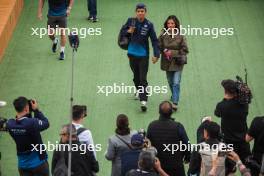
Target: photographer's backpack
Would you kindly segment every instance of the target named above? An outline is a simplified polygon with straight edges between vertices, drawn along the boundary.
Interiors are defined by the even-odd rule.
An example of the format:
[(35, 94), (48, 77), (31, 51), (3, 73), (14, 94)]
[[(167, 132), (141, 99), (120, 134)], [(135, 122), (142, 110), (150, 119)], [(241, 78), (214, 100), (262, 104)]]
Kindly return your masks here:
[[(126, 33), (123, 31), (128, 29), (126, 28), (130, 26), (123, 25), (120, 30), (118, 37), (118, 44), (121, 49), (127, 50), (128, 48), (129, 43), (130, 41), (130, 37), (124, 34)], [(136, 27), (135, 26), (136, 20), (135, 18), (132, 18), (132, 26)]]

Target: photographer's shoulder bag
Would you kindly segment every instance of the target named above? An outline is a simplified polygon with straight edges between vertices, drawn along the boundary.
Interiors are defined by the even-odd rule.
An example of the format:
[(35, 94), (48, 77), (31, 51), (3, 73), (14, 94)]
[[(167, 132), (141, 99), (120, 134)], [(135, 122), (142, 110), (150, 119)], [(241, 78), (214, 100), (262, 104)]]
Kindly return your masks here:
[[(120, 30), (118, 37), (118, 44), (121, 49), (127, 50), (128, 48), (128, 47), (130, 40), (130, 36), (123, 34), (125, 33), (124, 30), (128, 30), (126, 29), (130, 26), (124, 25), (123, 25)], [(136, 21), (136, 19), (134, 18), (132, 18), (132, 23), (131, 25), (135, 27)]]

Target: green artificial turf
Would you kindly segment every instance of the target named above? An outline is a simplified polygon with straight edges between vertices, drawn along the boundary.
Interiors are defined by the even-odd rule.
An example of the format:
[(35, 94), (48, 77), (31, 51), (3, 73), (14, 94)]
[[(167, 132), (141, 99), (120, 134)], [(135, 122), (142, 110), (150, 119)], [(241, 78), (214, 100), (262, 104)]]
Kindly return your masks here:
[[(238, 74), (243, 76), (245, 66), (248, 71), (249, 84), (253, 91), (254, 97), (248, 118), (248, 125), (256, 115), (263, 115), (264, 97), (264, 76), (263, 72), (264, 60), (264, 35), (263, 31), (264, 25), (264, 0), (224, 0), (220, 1), (210, 0), (143, 0), (148, 9), (148, 18), (153, 22), (158, 35), (167, 16), (173, 14), (177, 15), (183, 25), (190, 25), (196, 27), (234, 27), (234, 36), (224, 36), (217, 39), (201, 36), (187, 36), (190, 52), (187, 65), (183, 71), (180, 107), (179, 111), (172, 116), (184, 125), (192, 143), (196, 141), (196, 129), (200, 122), (200, 118), (205, 115), (213, 115), (215, 104), (223, 98), (223, 91), (219, 83), (222, 79), (233, 78)], [(146, 128), (151, 121), (158, 118), (158, 104), (163, 100), (169, 99), (170, 94), (156, 94), (149, 98), (148, 113), (140, 113), (139, 102), (132, 100), (131, 94), (112, 94), (108, 96), (97, 94), (97, 86), (119, 84), (133, 85), (131, 72), (125, 52), (117, 47), (117, 36), (121, 25), (126, 21), (127, 17), (134, 15), (134, 8), (138, 0), (98, 0), (98, 11), (99, 23), (92, 23), (84, 19), (88, 16), (85, 0), (76, 0), (71, 15), (68, 20), (69, 27), (83, 27), (102, 28), (102, 36), (88, 36), (82, 40), (76, 56), (74, 100), (75, 104), (84, 104), (88, 106), (88, 117), (85, 121), (85, 125), (92, 131), (95, 143), (102, 144), (102, 151), (96, 153), (100, 164), (100, 171), (99, 176), (105, 176), (110, 175), (111, 163), (104, 158), (108, 137), (114, 133), (116, 116), (120, 113), (126, 113), (130, 120), (131, 128), (135, 129)], [(45, 5), (43, 22), (36, 19), (37, 9), (37, 0), (25, 0), (24, 10), (0, 66), (0, 99), (8, 102), (8, 106), (0, 110), (0, 115), (8, 118), (16, 116), (11, 103), (13, 99), (21, 95), (31, 98), (36, 98), (39, 102), (41, 109), (50, 120), (50, 128), (42, 133), (44, 142), (59, 140), (59, 130), (62, 124), (68, 123), (70, 110), (71, 60), (71, 50), (67, 44), (65, 61), (58, 61), (58, 54), (51, 53), (51, 41), (46, 37), (41, 39), (36, 36), (31, 36), (31, 27), (46, 27), (47, 4)], [(2, 176), (18, 176), (15, 144), (8, 134), (0, 133), (0, 150), (2, 154), (1, 166)], [(148, 79), (150, 85), (162, 86), (167, 84), (165, 73), (160, 70), (159, 63), (155, 65), (151, 63), (149, 68)], [(52, 153), (49, 151), (49, 162), (51, 163)], [(219, 119), (214, 118), (218, 123)]]

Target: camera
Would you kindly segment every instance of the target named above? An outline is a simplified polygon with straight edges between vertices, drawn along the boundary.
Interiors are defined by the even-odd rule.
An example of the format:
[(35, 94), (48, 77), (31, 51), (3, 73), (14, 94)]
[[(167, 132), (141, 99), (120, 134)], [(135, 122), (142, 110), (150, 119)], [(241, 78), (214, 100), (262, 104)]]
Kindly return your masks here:
[(143, 129), (139, 129), (138, 132), (138, 134), (142, 135), (143, 138), (146, 138), (146, 131)]
[(252, 93), (250, 89), (247, 84), (248, 83), (244, 83), (243, 79), (241, 77), (237, 76), (236, 77), (236, 84), (238, 96), (238, 101), (239, 99), (240, 104), (250, 104), (251, 102), (252, 97), (253, 99)]
[(0, 131), (7, 131), (6, 127), (7, 119), (5, 118), (0, 117)]
[(33, 110), (34, 111), (32, 107), (32, 102), (35, 103), (35, 100), (31, 99), (29, 99), (28, 102), (29, 107), (29, 111), (28, 118), (32, 118), (33, 116), (32, 115)]
[(245, 161), (246, 166), (247, 166), (251, 169), (249, 170), (254, 170), (259, 172), (261, 168), (261, 165), (256, 161), (252, 155), (248, 157), (247, 157)]

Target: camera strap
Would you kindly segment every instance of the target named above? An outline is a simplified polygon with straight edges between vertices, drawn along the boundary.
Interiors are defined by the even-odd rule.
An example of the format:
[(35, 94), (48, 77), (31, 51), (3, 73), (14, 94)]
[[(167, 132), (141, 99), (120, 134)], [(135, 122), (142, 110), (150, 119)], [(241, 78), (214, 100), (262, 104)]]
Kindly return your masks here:
[(128, 143), (118, 135), (115, 136), (125, 144), (129, 147), (128, 148), (132, 150), (134, 148), (131, 146), (132, 145)]

